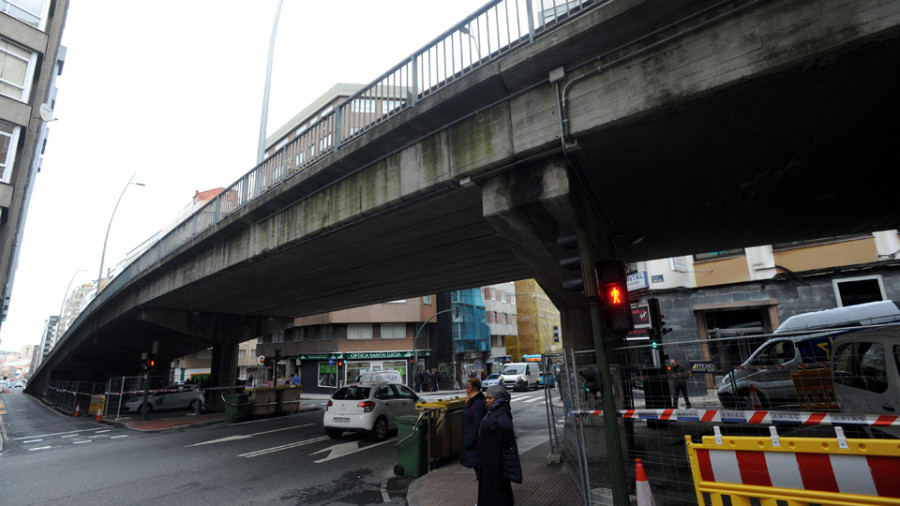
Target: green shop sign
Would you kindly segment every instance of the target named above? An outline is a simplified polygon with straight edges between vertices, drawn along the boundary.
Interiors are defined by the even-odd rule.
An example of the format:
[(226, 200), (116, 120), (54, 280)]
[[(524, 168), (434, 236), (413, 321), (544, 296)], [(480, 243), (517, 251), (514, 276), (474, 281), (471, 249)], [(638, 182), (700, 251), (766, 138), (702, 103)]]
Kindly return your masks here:
[[(403, 358), (413, 358), (413, 351), (393, 351), (391, 352), (371, 352), (349, 353), (345, 353), (345, 355), (348, 360), (353, 359), (380, 359)], [(417, 356), (429, 356), (431, 352), (427, 351), (419, 351)]]

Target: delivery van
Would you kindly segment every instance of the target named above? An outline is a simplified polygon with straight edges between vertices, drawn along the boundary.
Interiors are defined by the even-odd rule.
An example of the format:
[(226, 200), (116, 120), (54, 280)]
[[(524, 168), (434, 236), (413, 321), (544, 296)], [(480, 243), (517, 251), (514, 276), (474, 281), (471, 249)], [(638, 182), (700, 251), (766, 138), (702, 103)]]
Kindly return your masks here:
[(539, 389), (540, 383), (539, 363), (535, 362), (522, 362), (520, 363), (509, 363), (505, 365), (501, 373), (501, 382), (507, 390), (527, 390), (531, 388)]
[(801, 369), (827, 368), (831, 366), (833, 344), (837, 336), (858, 332), (875, 325), (900, 322), (900, 307), (895, 301), (881, 301), (795, 315), (785, 320), (775, 331), (772, 338), (763, 344), (739, 367), (723, 377), (717, 391), (720, 402), (727, 408), (749, 409), (752, 405), (751, 385), (764, 409), (770, 409), (774, 407), (799, 408), (800, 402), (791, 373)]

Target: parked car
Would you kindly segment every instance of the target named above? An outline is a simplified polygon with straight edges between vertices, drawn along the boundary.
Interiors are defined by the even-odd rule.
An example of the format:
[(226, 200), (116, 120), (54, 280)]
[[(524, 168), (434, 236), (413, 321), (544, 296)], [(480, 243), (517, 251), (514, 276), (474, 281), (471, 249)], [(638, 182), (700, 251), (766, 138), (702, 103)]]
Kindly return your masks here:
[[(203, 407), (204, 403), (204, 397), (202, 392), (196, 385), (190, 384), (173, 384), (158, 390), (151, 391), (147, 399), (147, 404), (148, 412), (160, 410), (177, 409), (182, 409), (197, 410)], [(122, 406), (127, 410), (133, 412), (141, 412), (145, 397), (141, 394), (126, 401)]]
[(14, 386), (14, 388), (24, 388), (25, 385), (21, 382), (17, 382)]
[(494, 373), (489, 375), (486, 379), (482, 381), (482, 390), (485, 391), (491, 386), (501, 383), (501, 377), (499, 373)]
[(345, 432), (368, 432), (376, 440), (380, 441), (386, 438), (390, 430), (396, 429), (395, 417), (405, 415), (417, 415), (416, 404), (420, 397), (411, 389), (400, 383), (377, 382), (349, 385), (338, 389), (331, 397), (326, 406), (323, 417), (323, 423), (327, 435), (332, 438), (338, 438)]

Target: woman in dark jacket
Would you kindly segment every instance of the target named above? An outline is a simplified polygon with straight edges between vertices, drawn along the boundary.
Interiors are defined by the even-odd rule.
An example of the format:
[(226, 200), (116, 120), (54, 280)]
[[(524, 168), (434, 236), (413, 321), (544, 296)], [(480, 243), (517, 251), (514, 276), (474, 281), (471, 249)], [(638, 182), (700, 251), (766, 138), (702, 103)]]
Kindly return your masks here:
[(481, 380), (475, 377), (471, 377), (466, 384), (466, 388), (467, 400), (462, 413), (462, 440), (461, 463), (464, 467), (471, 468), (475, 468), (478, 464), (478, 433), (480, 424), (486, 413), (486, 408), (484, 399), (484, 395), (481, 391)]
[(485, 400), (488, 410), (486, 415), (481, 423), (478, 441), (478, 455), (479, 461), (477, 472), (479, 482), (477, 503), (481, 505), (501, 506), (514, 504), (511, 482), (522, 483), (522, 473), (514, 431), (510, 406), (510, 395), (503, 387), (496, 385), (490, 387), (485, 395)]

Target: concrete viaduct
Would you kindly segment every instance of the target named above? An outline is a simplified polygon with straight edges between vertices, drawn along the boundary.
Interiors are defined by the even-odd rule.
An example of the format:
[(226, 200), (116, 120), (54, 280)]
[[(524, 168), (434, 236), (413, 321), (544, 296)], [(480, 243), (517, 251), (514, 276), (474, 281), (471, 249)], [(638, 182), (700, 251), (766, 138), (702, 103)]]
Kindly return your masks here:
[(896, 199), (900, 56), (900, 2), (849, 0), (795, 1), (670, 1), (612, 0), (595, 4), (552, 31), (490, 61), (284, 181), (160, 259), (146, 253), (126, 270), (120, 283), (94, 300), (39, 368), (27, 388), (38, 394), (52, 379), (87, 379), (135, 372), (138, 355), (159, 340), (160, 362), (213, 346), (213, 371), (235, 371), (236, 343), (288, 326), (292, 318), (356, 306), (534, 276), (562, 311), (568, 346), (592, 345), (587, 307), (582, 296), (563, 291), (556, 237), (579, 231), (595, 259), (615, 257), (633, 261), (750, 245), (897, 228), (900, 214)]

